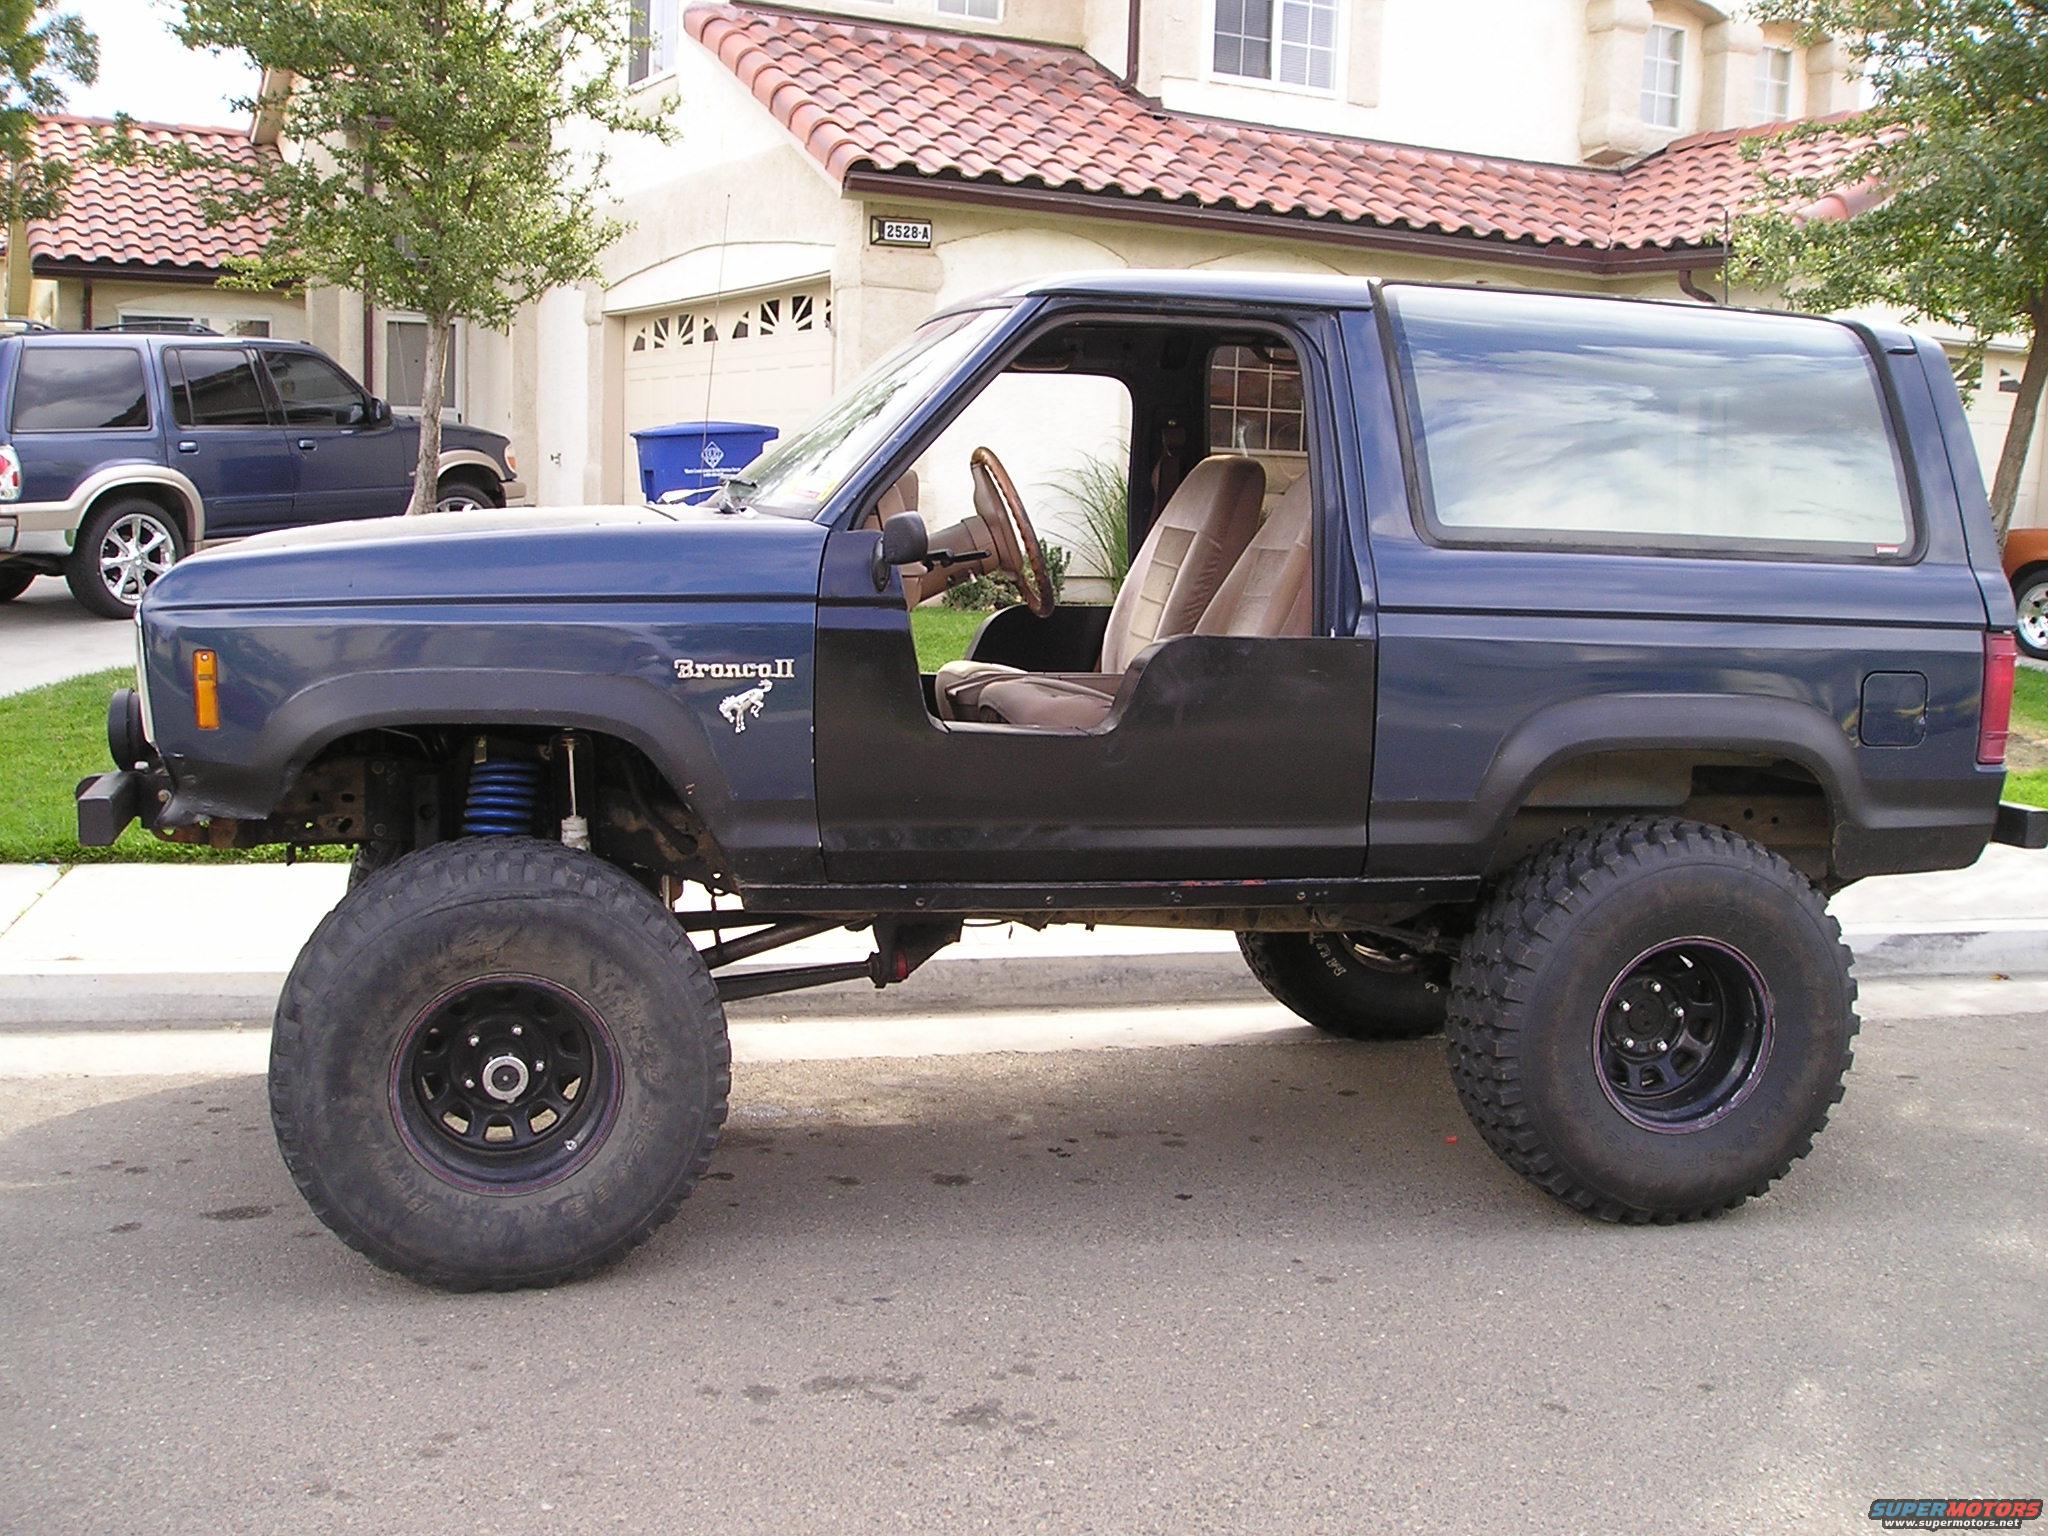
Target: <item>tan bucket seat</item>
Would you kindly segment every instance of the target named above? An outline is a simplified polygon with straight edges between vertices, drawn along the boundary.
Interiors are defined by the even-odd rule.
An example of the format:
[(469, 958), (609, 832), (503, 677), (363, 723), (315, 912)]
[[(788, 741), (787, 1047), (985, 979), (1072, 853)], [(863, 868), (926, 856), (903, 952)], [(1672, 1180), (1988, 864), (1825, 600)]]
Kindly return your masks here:
[[(1253, 538), (1264, 493), (1265, 471), (1255, 460), (1240, 456), (1212, 456), (1194, 466), (1154, 523), (1131, 566), (1109, 618), (1096, 673), (1113, 693), (1125, 669), (1152, 642), (1191, 631)], [(968, 660), (945, 664), (937, 675), (935, 689), (940, 716), (957, 720), (976, 720), (981, 691), (995, 681), (1032, 676), (999, 664)]]
[[(1304, 473), (1288, 490), (1233, 567), (1194, 628), (1194, 634), (1248, 637), (1307, 636), (1311, 631), (1313, 505), (1308, 475)], [(1109, 715), (1122, 674), (1100, 679), (1020, 674), (991, 681), (982, 689), (978, 703), (979, 719), (1047, 729), (1093, 729)]]

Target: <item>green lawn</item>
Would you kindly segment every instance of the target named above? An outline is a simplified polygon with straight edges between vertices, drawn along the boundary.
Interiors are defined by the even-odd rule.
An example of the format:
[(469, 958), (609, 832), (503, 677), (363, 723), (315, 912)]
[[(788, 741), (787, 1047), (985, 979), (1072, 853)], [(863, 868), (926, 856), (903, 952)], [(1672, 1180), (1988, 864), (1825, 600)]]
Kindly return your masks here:
[(989, 613), (933, 606), (916, 610), (910, 615), (920, 671), (935, 672), (946, 662), (962, 658), (979, 626), (989, 617)]
[[(2012, 721), (2015, 733), (2048, 747), (2048, 674), (2023, 667), (2017, 671)], [(2009, 773), (2004, 793), (2006, 799), (2039, 806), (2048, 806), (2048, 766)]]

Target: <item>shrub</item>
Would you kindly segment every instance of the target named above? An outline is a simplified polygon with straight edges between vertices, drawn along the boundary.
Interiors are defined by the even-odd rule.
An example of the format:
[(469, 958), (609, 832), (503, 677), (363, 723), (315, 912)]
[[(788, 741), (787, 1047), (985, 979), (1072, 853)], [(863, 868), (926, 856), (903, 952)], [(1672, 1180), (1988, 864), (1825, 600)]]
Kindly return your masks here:
[(1130, 567), (1129, 524), (1128, 449), (1115, 458), (1088, 454), (1075, 466), (1052, 477), (1050, 484), (1080, 512), (1081, 550), (1096, 572), (1109, 580), (1113, 591), (1119, 591)]
[[(1023, 600), (1016, 579), (1004, 572), (976, 577), (948, 590), (941, 600), (948, 607), (969, 610), (988, 610), (1015, 604)], [(1062, 592), (1070, 559), (1069, 551), (1057, 544), (1043, 541), (1042, 547), (1056, 602)]]

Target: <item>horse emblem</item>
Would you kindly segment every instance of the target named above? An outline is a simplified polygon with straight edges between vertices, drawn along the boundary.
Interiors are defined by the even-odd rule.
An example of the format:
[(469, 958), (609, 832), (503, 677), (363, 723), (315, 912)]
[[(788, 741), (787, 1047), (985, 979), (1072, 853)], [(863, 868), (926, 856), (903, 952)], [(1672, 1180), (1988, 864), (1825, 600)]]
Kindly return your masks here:
[(761, 715), (768, 694), (772, 688), (772, 681), (764, 680), (756, 686), (722, 699), (719, 709), (721, 716), (732, 724), (736, 734), (745, 732), (747, 719)]

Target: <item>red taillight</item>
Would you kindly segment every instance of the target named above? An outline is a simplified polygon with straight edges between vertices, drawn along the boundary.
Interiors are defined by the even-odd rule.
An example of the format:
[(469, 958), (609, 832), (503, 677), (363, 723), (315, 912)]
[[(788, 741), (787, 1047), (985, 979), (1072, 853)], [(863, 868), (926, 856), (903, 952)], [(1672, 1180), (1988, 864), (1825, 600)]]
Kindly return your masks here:
[(2016, 656), (2015, 637), (2008, 633), (1988, 633), (1984, 641), (1983, 684), (1977, 759), (1980, 765), (2001, 766), (2006, 759), (2015, 680)]

